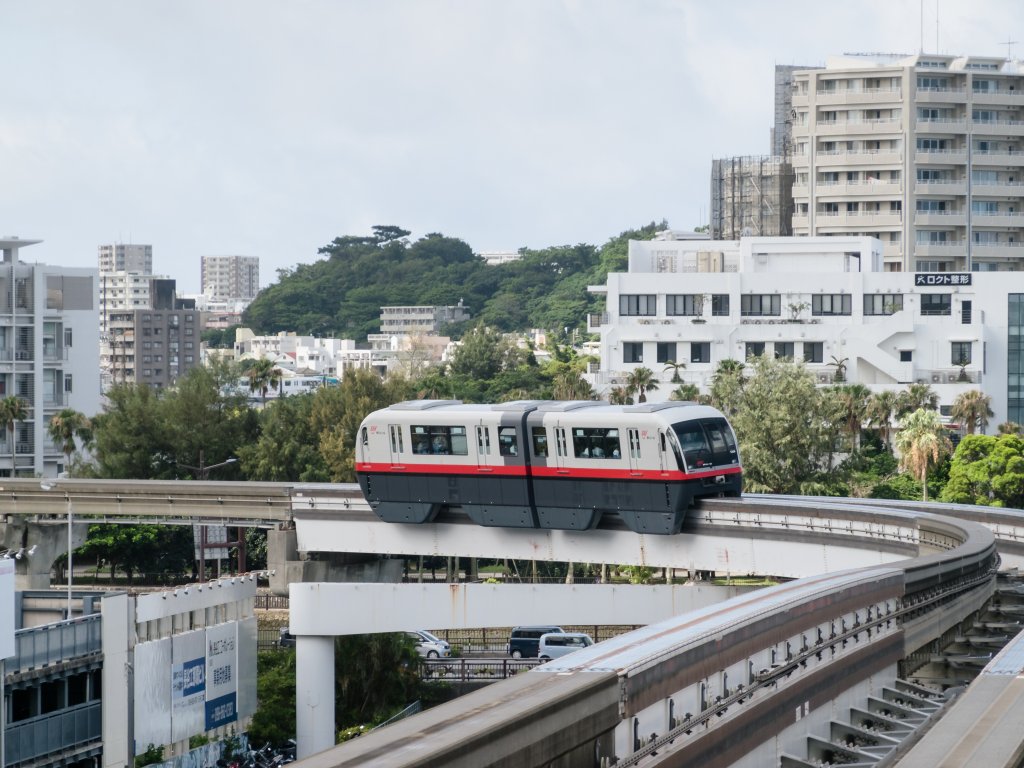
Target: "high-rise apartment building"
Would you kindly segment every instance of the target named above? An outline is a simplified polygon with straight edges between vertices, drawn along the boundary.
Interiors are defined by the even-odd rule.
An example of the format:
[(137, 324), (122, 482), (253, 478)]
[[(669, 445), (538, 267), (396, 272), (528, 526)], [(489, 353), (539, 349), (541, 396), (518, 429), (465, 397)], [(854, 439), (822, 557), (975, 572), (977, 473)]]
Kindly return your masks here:
[(793, 74), (794, 235), (871, 235), (883, 241), (885, 270), (923, 272), (1024, 270), (1024, 120), (1024, 64), (1002, 58), (922, 54), (834, 58), (822, 69)]
[(147, 274), (152, 274), (152, 245), (124, 244), (99, 245), (98, 252), (99, 270), (102, 275), (115, 272), (129, 272)]
[(99, 375), (95, 361), (98, 336), (96, 321), (97, 291), (95, 269), (61, 267), (20, 262), (19, 249), (41, 241), (0, 237), (0, 399), (10, 396), (18, 397), (25, 406), (25, 417), (14, 422), (12, 431), (5, 429), (0, 436), (0, 476), (53, 477), (65, 469), (66, 458), (60, 445), (55, 444), (48, 433), (49, 419), (67, 407), (91, 417), (100, 411)]
[(211, 298), (226, 300), (252, 300), (259, 291), (259, 258), (251, 256), (202, 256), (202, 293)]

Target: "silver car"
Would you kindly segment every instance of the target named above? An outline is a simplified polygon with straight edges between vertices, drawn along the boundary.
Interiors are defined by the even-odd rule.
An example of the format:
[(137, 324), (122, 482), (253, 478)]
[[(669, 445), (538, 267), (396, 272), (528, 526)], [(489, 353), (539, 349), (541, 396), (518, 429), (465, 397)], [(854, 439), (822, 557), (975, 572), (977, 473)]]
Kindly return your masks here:
[(415, 631), (407, 631), (406, 634), (413, 642), (417, 651), (421, 657), (432, 658), (449, 657), (451, 652), (451, 648), (449, 643), (424, 630), (419, 630)]
[(538, 657), (542, 662), (552, 659), (561, 657), (580, 649), (591, 646), (595, 643), (590, 636), (582, 633), (546, 633), (539, 639)]

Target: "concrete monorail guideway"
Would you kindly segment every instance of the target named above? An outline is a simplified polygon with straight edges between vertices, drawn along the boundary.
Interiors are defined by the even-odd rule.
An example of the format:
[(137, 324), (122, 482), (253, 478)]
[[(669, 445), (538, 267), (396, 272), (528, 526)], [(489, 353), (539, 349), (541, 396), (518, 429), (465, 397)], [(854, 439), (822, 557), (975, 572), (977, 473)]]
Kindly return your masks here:
[[(599, 683), (588, 677), (599, 701), (619, 700), (617, 713), (575, 748), (592, 755), (595, 748), (621, 759), (646, 750), (673, 752), (654, 736), (680, 743), (692, 755), (716, 755), (716, 738), (737, 745), (736, 734), (754, 733), (747, 719), (762, 723), (798, 702), (809, 722), (825, 704), (821, 697), (873, 685), (871, 676), (891, 672), (896, 660), (951, 632), (982, 605), (993, 590), (996, 546), (1004, 567), (1024, 565), (1024, 515), (1021, 511), (887, 501), (759, 496), (706, 500), (690, 511), (681, 534), (673, 536), (637, 535), (606, 514), (594, 531), (481, 528), (455, 509), (422, 526), (378, 522), (354, 485), (147, 481), (57, 480), (6, 479), (0, 482), (0, 533), (53, 538), (55, 555), (71, 514), (76, 526), (95, 521), (266, 526), (300, 552), (430, 555), (649, 565), (741, 575), (763, 573), (807, 582), (805, 601), (776, 607), (768, 590), (759, 598), (739, 596), (730, 602), (728, 627), (708, 625), (710, 607), (675, 588), (637, 586), (613, 598), (566, 586), (540, 590), (537, 585), (439, 585), (436, 594), (425, 585), (292, 583), (292, 629), (298, 636), (300, 753), (311, 756), (333, 742), (332, 677), (323, 673), (334, 634), (388, 631), (422, 616), (432, 628), (483, 626), (499, 623), (623, 623), (684, 622), (692, 607), (726, 666), (707, 670), (706, 689), (717, 689), (718, 705), (700, 699), (680, 660), (655, 673), (656, 687), (628, 683), (653, 663), (633, 655), (606, 658), (603, 668), (619, 670)], [(445, 721), (444, 707), (358, 740), (360, 751), (429, 720), (433, 731), (466, 748), (476, 739), (466, 718)], [(467, 705), (498, 701), (506, 691), (542, 679), (549, 670), (490, 686)], [(658, 651), (661, 658), (682, 660), (711, 641), (691, 634)], [(305, 762), (311, 766), (357, 765), (353, 745), (328, 750)], [(759, 677), (779, 655), (805, 664), (772, 687)], [(680, 738), (702, 707), (728, 706), (728, 714), (701, 719), (700, 742)], [(528, 740), (521, 733), (507, 741), (509, 765), (528, 765)], [(785, 632), (763, 622), (767, 600), (785, 616)], [(851, 587), (864, 581), (867, 568), (885, 588)], [(444, 753), (443, 737), (417, 744), (412, 753), (435, 746)], [(515, 733), (518, 726), (511, 715), (500, 727)], [(564, 743), (565, 734), (552, 732), (547, 743)], [(659, 698), (628, 696), (657, 689)], [(563, 677), (590, 674), (569, 667)], [(394, 759), (380, 765), (421, 765)], [(655, 648), (651, 639), (630, 648)], [(456, 759), (428, 764), (457, 765)], [(484, 733), (481, 744), (495, 748)], [(538, 618), (539, 605), (551, 612)]]

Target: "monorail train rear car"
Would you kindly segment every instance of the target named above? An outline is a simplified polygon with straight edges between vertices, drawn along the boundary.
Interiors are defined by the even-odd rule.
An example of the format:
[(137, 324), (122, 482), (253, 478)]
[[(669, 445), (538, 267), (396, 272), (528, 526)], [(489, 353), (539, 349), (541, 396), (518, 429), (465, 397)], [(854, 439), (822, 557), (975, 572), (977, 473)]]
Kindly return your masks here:
[(443, 507), (459, 507), (476, 523), (487, 526), (581, 530), (597, 527), (604, 512), (617, 512), (628, 527), (639, 533), (678, 533), (694, 496), (740, 495), (742, 474), (734, 433), (722, 413), (710, 407), (684, 403), (614, 406), (594, 401), (522, 401), (490, 405), (470, 405), (455, 401), (424, 400), (400, 403), (370, 414), (361, 426), (357, 441), (356, 474), (364, 494), (378, 516), (386, 522), (424, 523), (432, 521)]

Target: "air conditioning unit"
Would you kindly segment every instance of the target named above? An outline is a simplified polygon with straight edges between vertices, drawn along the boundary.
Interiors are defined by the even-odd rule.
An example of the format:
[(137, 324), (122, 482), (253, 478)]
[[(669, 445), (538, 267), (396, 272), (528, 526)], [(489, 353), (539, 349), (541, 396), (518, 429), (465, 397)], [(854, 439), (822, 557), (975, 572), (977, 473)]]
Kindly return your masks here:
[(943, 380), (941, 374), (933, 374), (932, 377), (932, 382), (935, 383), (939, 383)]
[(830, 383), (830, 375), (826, 373), (822, 373), (818, 375), (818, 382), (825, 384)]
[(958, 374), (949, 374), (948, 377), (948, 382), (952, 383), (957, 382), (959, 377)]

